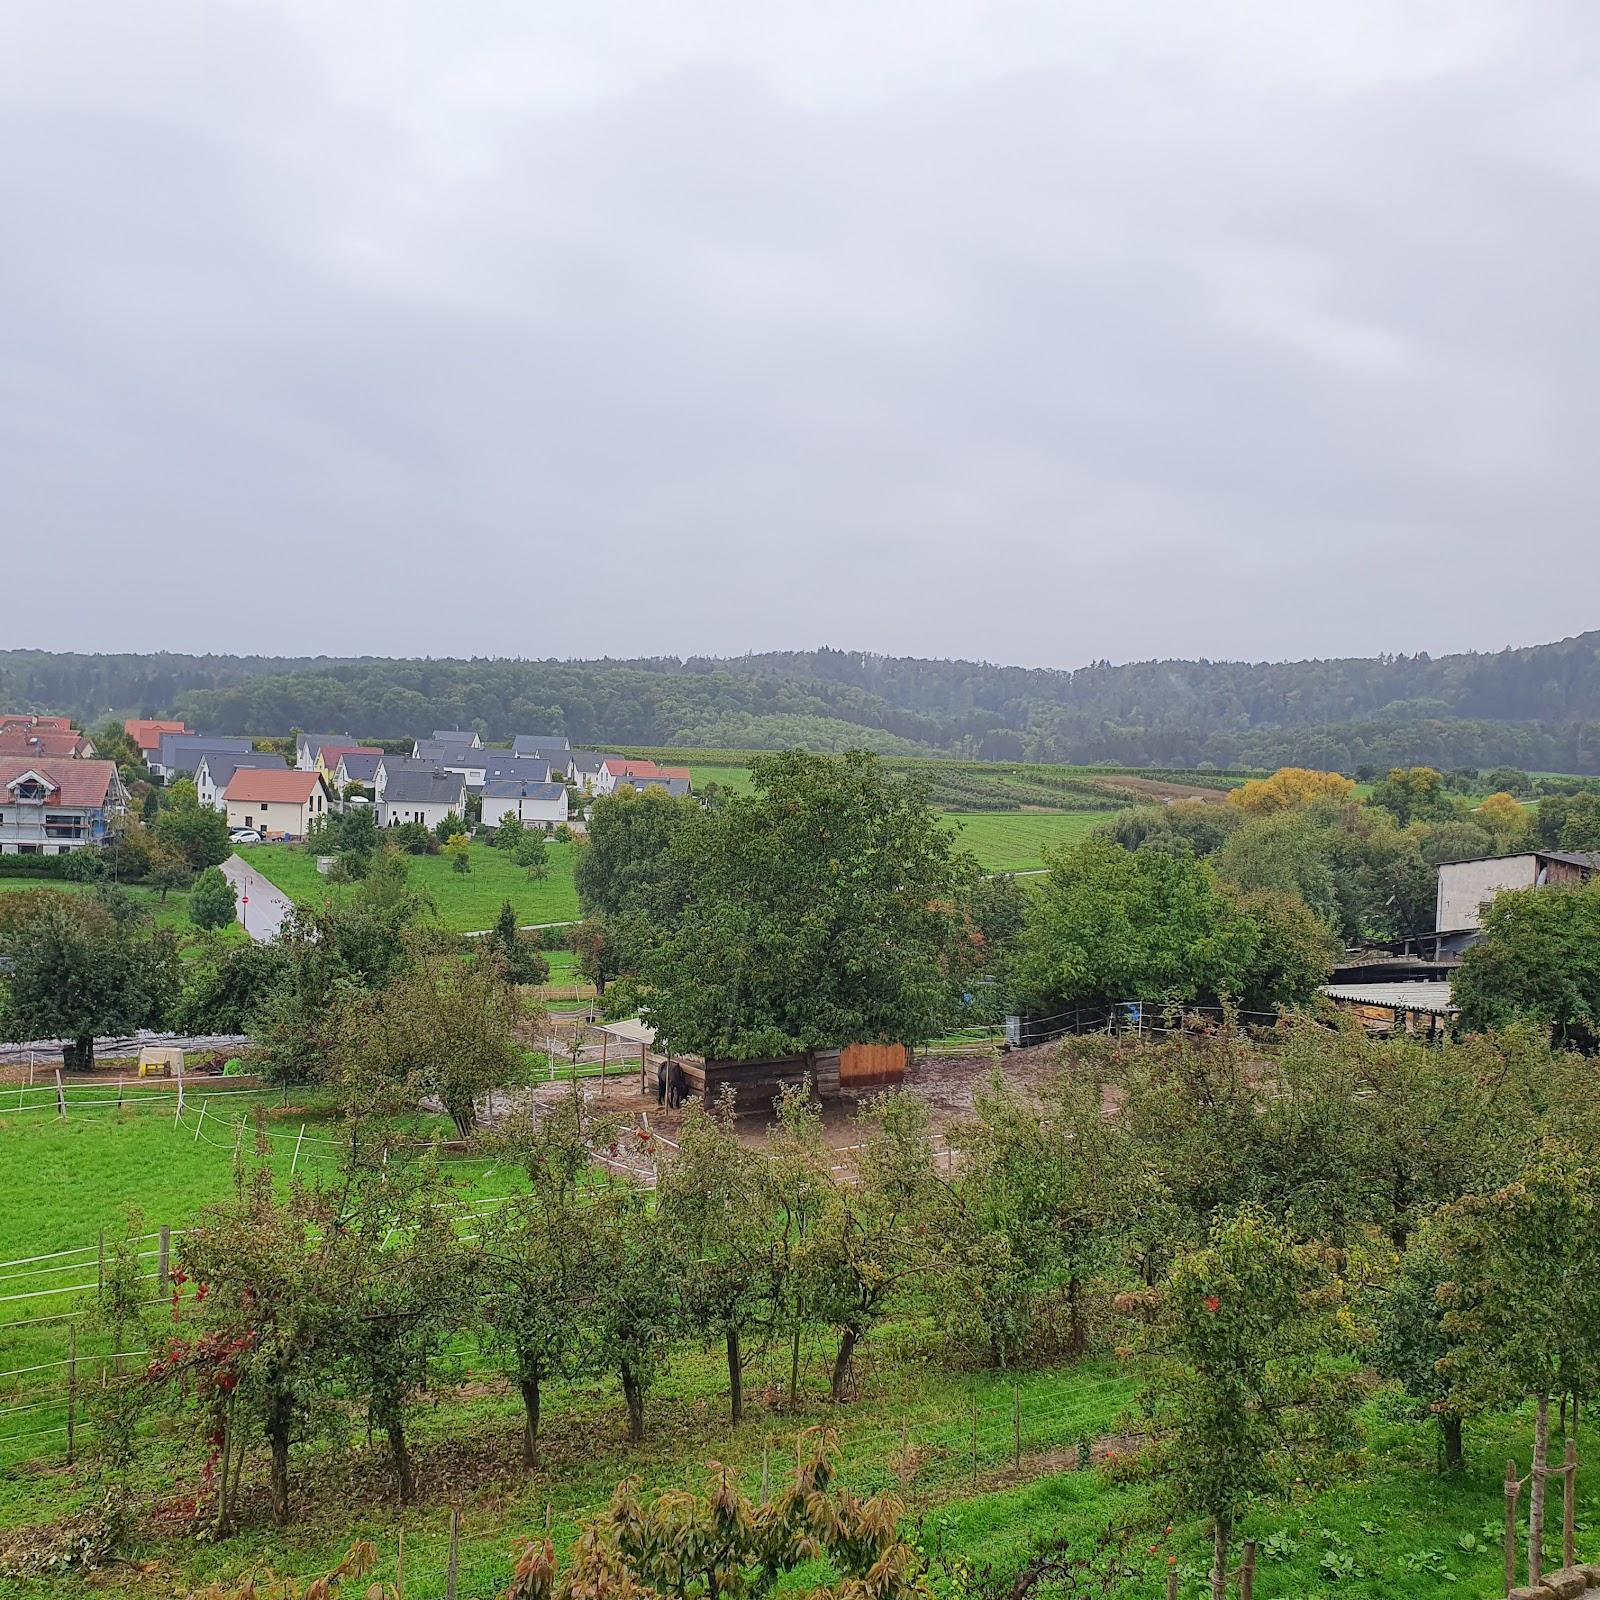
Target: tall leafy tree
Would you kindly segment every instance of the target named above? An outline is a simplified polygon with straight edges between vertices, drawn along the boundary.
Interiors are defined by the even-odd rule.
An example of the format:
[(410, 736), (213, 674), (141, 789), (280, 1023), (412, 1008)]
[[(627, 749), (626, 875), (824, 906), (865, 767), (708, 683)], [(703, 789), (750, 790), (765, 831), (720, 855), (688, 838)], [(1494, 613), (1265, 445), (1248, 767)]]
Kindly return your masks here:
[(190, 919), (197, 928), (208, 930), (220, 929), (231, 925), (237, 918), (237, 895), (234, 886), (223, 874), (219, 868), (211, 867), (201, 872), (194, 884), (188, 907)]
[(857, 1041), (917, 1042), (934, 1036), (949, 1017), (978, 951), (959, 905), (978, 868), (931, 813), (918, 786), (889, 777), (875, 757), (859, 752), (835, 758), (792, 752), (754, 762), (751, 793), (734, 796), (720, 812), (701, 815), (674, 845), (673, 856), (691, 887), (680, 916), (651, 954), (646, 1015), (670, 1049), (722, 1060), (789, 1056)]

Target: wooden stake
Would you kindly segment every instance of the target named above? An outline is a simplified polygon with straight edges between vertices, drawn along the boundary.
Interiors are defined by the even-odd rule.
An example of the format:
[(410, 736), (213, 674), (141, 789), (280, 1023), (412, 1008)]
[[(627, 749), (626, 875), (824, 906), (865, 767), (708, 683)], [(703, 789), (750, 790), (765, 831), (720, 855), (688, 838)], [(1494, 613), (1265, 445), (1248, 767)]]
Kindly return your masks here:
[(291, 1167), (291, 1178), (295, 1174), (302, 1143), (305, 1133), (305, 1124), (301, 1123), (298, 1133)]
[(459, 1526), (460, 1516), (459, 1510), (452, 1509), (450, 1521), (450, 1537), (447, 1567), (445, 1600), (455, 1600), (457, 1587)]
[(1569, 1568), (1575, 1564), (1574, 1543), (1575, 1499), (1575, 1487), (1577, 1462), (1575, 1441), (1569, 1437), (1566, 1441), (1563, 1474), (1563, 1566)]
[(397, 1546), (396, 1579), (395, 1589), (396, 1600), (404, 1600), (404, 1527), (398, 1531)]
[(1179, 1586), (1179, 1576), (1175, 1565), (1169, 1564), (1166, 1590), (1167, 1600), (1178, 1600)]
[(159, 1231), (158, 1276), (158, 1287), (164, 1291), (168, 1285), (169, 1278), (170, 1244), (171, 1231), (169, 1225), (162, 1225)]
[(1014, 1454), (1016, 1467), (1020, 1469), (1021, 1455), (1020, 1390), (1018, 1386), (1014, 1384), (1013, 1389)]
[(1245, 1543), (1243, 1560), (1240, 1572), (1240, 1600), (1252, 1600), (1257, 1546), (1255, 1540), (1250, 1540)]
[(972, 1403), (971, 1422), (971, 1473), (973, 1482), (976, 1483), (978, 1475), (978, 1404), (975, 1396)]
[(197, 1122), (194, 1139), (194, 1142), (199, 1142), (209, 1102), (209, 1099), (203, 1099), (201, 1112)]
[(75, 1456), (76, 1400), (76, 1349), (77, 1341), (76, 1326), (69, 1326), (69, 1350), (67, 1380), (67, 1465), (72, 1466)]
[(97, 1277), (97, 1296), (103, 1296), (105, 1269), (105, 1237), (104, 1230), (100, 1229), (98, 1236)]
[(769, 1492), (769, 1460), (770, 1450), (768, 1445), (764, 1443), (762, 1457), (762, 1470), (760, 1499), (762, 1504), (767, 1503)]
[(1507, 1460), (1504, 1484), (1505, 1502), (1504, 1553), (1504, 1593), (1508, 1595), (1516, 1585), (1518, 1557), (1517, 1544), (1517, 1512), (1521, 1486), (1517, 1477), (1515, 1460)]
[(55, 1083), (58, 1105), (58, 1115), (65, 1120), (67, 1112), (61, 1074), (61, 1070), (58, 1066), (55, 1070)]
[(124, 1098), (125, 1079), (119, 1074), (118, 1085), (118, 1096), (117, 1103), (119, 1111), (122, 1107)]

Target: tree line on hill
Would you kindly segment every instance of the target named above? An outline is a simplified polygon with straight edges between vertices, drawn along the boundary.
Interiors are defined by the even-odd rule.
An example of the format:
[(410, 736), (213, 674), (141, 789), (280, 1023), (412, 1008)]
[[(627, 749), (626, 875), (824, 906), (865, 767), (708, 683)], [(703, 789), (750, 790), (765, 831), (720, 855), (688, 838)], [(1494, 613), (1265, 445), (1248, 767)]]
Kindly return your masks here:
[(1278, 663), (1174, 661), (1092, 665), (1070, 672), (824, 650), (741, 657), (584, 662), (60, 654), (37, 651), (0, 651), (0, 701), (96, 718), (106, 713), (177, 714), (213, 731), (252, 732), (293, 727), (350, 726), (387, 736), (435, 726), (475, 727), (498, 739), (532, 727), (563, 731), (577, 743), (775, 748), (797, 744), (824, 751), (863, 746), (884, 753), (940, 752), (980, 759), (1227, 768), (1309, 765), (1351, 772), (1363, 765), (1485, 766), (1506, 763), (1546, 771), (1600, 773), (1600, 632), (1550, 644), (1489, 654), (1390, 656)]

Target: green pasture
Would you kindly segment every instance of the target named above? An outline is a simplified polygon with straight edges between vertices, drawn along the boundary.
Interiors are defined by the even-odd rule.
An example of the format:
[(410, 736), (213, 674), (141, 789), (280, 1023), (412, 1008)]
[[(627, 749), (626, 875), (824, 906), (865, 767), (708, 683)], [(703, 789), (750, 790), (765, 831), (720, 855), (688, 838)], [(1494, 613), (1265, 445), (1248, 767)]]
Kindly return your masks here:
[(952, 813), (945, 819), (954, 827), (964, 847), (972, 851), (985, 871), (998, 872), (1040, 871), (1045, 865), (1044, 851), (1078, 843), (1109, 816), (1103, 811), (1061, 812)]
[[(475, 841), (470, 847), (471, 872), (456, 873), (446, 856), (409, 856), (411, 884), (433, 896), (440, 924), (451, 931), (470, 932), (491, 928), (505, 900), (510, 899), (522, 924), (574, 921), (580, 917), (573, 880), (574, 846), (553, 839), (549, 843), (550, 876), (535, 881), (504, 852)], [(316, 871), (316, 852), (301, 845), (266, 844), (241, 848), (240, 855), (297, 903), (314, 904), (352, 892), (352, 886), (333, 884)]]

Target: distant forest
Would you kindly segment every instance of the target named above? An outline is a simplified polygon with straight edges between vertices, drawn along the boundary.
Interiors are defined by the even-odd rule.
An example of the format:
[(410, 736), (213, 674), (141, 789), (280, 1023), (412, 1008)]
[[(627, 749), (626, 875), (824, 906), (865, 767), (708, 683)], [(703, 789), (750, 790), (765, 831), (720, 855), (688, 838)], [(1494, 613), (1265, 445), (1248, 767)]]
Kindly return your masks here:
[(205, 731), (262, 734), (288, 730), (351, 731), (359, 737), (405, 736), (436, 727), (476, 727), (490, 741), (522, 732), (564, 732), (574, 743), (835, 750), (857, 745), (896, 755), (945, 754), (971, 759), (1227, 768), (1308, 765), (1342, 770), (1419, 763), (1448, 768), (1514, 765), (1535, 770), (1600, 773), (1600, 630), (1555, 643), (1489, 654), (1390, 656), (1261, 664), (1191, 661), (1095, 664), (1068, 672), (824, 650), (727, 658), (556, 661), (77, 654), (0, 650), (0, 710), (71, 713), (87, 724), (109, 715), (180, 715)]

